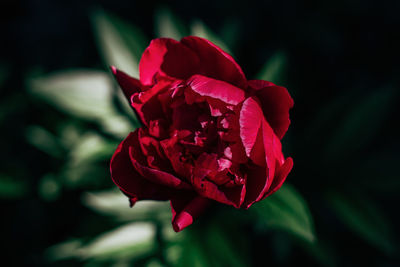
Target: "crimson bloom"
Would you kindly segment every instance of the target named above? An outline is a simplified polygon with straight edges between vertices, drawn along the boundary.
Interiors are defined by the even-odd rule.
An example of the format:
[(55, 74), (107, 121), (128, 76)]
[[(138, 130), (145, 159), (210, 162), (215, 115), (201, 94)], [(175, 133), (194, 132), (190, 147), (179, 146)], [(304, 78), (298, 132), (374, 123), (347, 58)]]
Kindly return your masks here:
[(118, 147), (112, 158), (110, 168), (113, 181), (130, 199), (132, 206), (136, 201), (145, 199), (162, 200), (170, 200), (172, 211), (172, 224), (175, 231), (180, 231), (192, 223), (195, 218), (213, 201), (246, 209), (256, 202), (262, 200), (279, 189), (293, 166), (293, 159), (283, 157), (280, 141), (289, 127), (289, 110), (293, 105), (293, 101), (286, 89), (267, 81), (257, 80), (247, 80), (241, 68), (231, 56), (209, 41), (198, 37), (189, 36), (184, 38), (179, 42), (168, 38), (161, 38), (153, 40), (143, 54), (139, 65), (140, 81), (113, 67), (112, 70), (125, 95), (129, 100), (143, 126), (128, 135)]

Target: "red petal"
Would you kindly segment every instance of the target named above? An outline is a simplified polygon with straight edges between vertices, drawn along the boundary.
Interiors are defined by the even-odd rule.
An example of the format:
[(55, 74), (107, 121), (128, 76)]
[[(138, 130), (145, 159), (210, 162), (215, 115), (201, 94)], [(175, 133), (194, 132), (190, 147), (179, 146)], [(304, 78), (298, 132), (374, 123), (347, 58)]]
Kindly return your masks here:
[(160, 119), (164, 119), (165, 115), (158, 97), (157, 97), (160, 93), (164, 92), (168, 89), (170, 85), (170, 81), (162, 80), (155, 85), (146, 91), (138, 93), (133, 94), (131, 98), (131, 104), (137, 113), (141, 120), (144, 125), (149, 126), (149, 121)]
[(181, 43), (185, 45), (195, 52), (200, 60), (199, 65), (201, 72), (196, 72), (209, 77), (227, 82), (237, 86), (241, 88), (246, 88), (246, 84), (247, 80), (241, 68), (230, 55), (225, 52), (220, 48), (214, 44), (207, 40), (202, 38), (191, 36), (189, 36), (182, 39)]
[(262, 197), (269, 189), (275, 178), (276, 171), (277, 167), (284, 163), (284, 158), (281, 149), (281, 145), (280, 141), (274, 133), (272, 129), (264, 119), (262, 125), (263, 141), (263, 145), (259, 146), (264, 148), (265, 161), (267, 166), (266, 181), (259, 195), (255, 201), (259, 201)]
[(282, 185), (286, 179), (293, 166), (293, 162), (292, 158), (288, 157), (284, 163), (279, 169), (270, 188), (263, 197), (262, 199), (264, 199), (278, 190)]
[(129, 134), (127, 138), (119, 145), (111, 160), (110, 167), (111, 176), (115, 184), (125, 193), (135, 200), (142, 199), (167, 200), (172, 192), (169, 190), (165, 190), (165, 187), (160, 186), (149, 181), (140, 175), (133, 166), (129, 154), (129, 147), (137, 145), (138, 132), (136, 131)]
[(286, 88), (278, 86), (266, 81), (254, 80), (249, 82), (249, 86), (255, 90), (256, 95), (260, 101), (261, 106), (265, 117), (270, 125), (274, 130), (279, 139), (282, 139), (286, 132), (290, 124), (289, 114), (289, 110), (293, 107), (294, 102)]
[(177, 133), (170, 138), (171, 139), (166, 139), (160, 142), (161, 145), (166, 156), (169, 160), (175, 172), (181, 177), (187, 178), (189, 180), (191, 176), (192, 170), (192, 165), (181, 161), (181, 157), (183, 153), (183, 148), (177, 143), (178, 141), (178, 135)]
[(263, 196), (261, 193), (265, 187), (268, 175), (267, 176), (268, 168), (255, 165), (250, 167), (247, 171), (247, 175), (248, 175), (246, 183), (246, 195), (245, 200), (243, 204), (244, 208), (249, 208), (256, 200), (260, 195)]
[(210, 78), (200, 75), (194, 75), (187, 82), (191, 89), (195, 92), (201, 96), (209, 97), (211, 98), (220, 100), (228, 104), (236, 105), (245, 100), (245, 92), (241, 89), (226, 82)]
[(178, 178), (171, 174), (155, 169), (147, 167), (141, 164), (135, 159), (133, 150), (137, 149), (139, 149), (133, 146), (132, 145), (129, 149), (129, 154), (133, 165), (140, 174), (145, 178), (149, 180), (154, 183), (165, 186), (177, 189), (185, 189), (190, 190), (192, 187), (187, 183)]
[(265, 173), (262, 173), (262, 169), (258, 170), (254, 178), (249, 177), (247, 185), (247, 190), (249, 194), (246, 198), (246, 202), (245, 206), (249, 207), (253, 203), (260, 200), (269, 189), (274, 180), (276, 165), (280, 166), (285, 161), (281, 149), (281, 144), (279, 139), (275, 134), (272, 129), (264, 118), (258, 103), (254, 97), (250, 97), (244, 102), (240, 114), (240, 135), (247, 154), (253, 161), (253, 162), (261, 167), (265, 167)]
[(174, 198), (170, 200), (172, 213), (173, 214), (172, 219), (172, 223), (174, 231), (178, 232), (182, 230), (193, 223), (193, 221), (210, 205), (210, 200), (199, 196), (187, 195), (189, 196), (183, 196)]
[(145, 85), (150, 85), (154, 83), (154, 79), (156, 74), (163, 76), (176, 77), (174, 78), (185, 79), (191, 76), (192, 74), (197, 73), (199, 59), (195, 53), (189, 48), (177, 41), (169, 38), (161, 38), (152, 40), (149, 46), (144, 52), (140, 61), (139, 67), (140, 77), (140, 81)]
[(130, 101), (131, 96), (135, 93), (142, 91), (142, 85), (139, 80), (136, 79), (130, 76), (124, 72), (117, 69), (113, 66), (111, 66), (112, 73), (113, 73), (123, 92), (126, 98)]
[(221, 203), (234, 206), (234, 207), (239, 208), (243, 202), (245, 195), (246, 189), (244, 185), (240, 185), (233, 187), (218, 186), (214, 183), (206, 179), (203, 180), (194, 178), (194, 182), (195, 180), (194, 186), (199, 195), (209, 198)]
[(213, 157), (204, 153), (201, 158), (198, 159), (195, 164), (195, 168), (193, 172), (193, 176), (192, 183), (199, 195), (209, 198), (222, 203), (234, 206), (239, 208), (242, 203), (244, 199), (246, 188), (242, 185), (237, 186), (228, 188), (224, 186), (219, 186), (212, 182), (208, 180), (206, 176), (213, 171), (218, 170), (218, 163), (215, 157), (215, 163), (212, 159)]
[(252, 150), (256, 142), (257, 136), (262, 123), (263, 117), (262, 111), (257, 102), (253, 97), (246, 99), (243, 103), (240, 113), (239, 123), (240, 125), (240, 136), (247, 155), (249, 157)]

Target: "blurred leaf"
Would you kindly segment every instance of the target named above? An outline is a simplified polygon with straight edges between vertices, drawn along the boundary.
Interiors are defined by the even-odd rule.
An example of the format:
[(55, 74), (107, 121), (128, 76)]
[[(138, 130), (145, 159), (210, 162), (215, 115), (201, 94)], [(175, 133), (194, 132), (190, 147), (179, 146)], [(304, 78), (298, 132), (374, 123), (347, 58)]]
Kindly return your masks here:
[(39, 126), (35, 125), (31, 126), (28, 126), (25, 134), (27, 141), (38, 149), (54, 157), (59, 157), (63, 154), (63, 150), (56, 136)]
[(283, 230), (293, 234), (308, 242), (314, 243), (316, 239), (311, 213), (306, 203), (299, 193), (291, 186), (286, 183), (275, 193), (271, 196), (260, 202), (255, 204), (250, 210), (256, 213), (260, 221), (270, 228)]
[[(174, 266), (179, 267), (193, 266), (194, 267), (217, 266), (214, 261), (213, 265), (213, 260), (207, 253), (204, 248), (201, 244), (198, 237), (190, 233), (186, 235), (185, 234), (185, 238), (181, 244), (177, 247), (172, 247), (176, 250), (174, 252), (180, 255), (175, 257), (179, 259)], [(171, 251), (167, 251), (167, 253), (171, 253)]]
[(223, 221), (219, 220), (216, 220), (211, 223), (199, 227), (187, 228), (183, 233), (175, 234), (178, 235), (184, 234), (182, 238), (177, 241), (177, 246), (172, 246), (172, 250), (167, 253), (174, 253), (171, 263), (175, 266), (245, 266), (248, 261), (246, 257), (247, 249), (249, 245), (241, 235), (231, 235), (239, 230), (238, 229), (237, 225), (222, 225)]
[(229, 48), (233, 51), (236, 49), (242, 35), (242, 25), (239, 20), (238, 20), (234, 17), (232, 18), (224, 18), (224, 20), (220, 30), (221, 39), (225, 41), (224, 43), (229, 44)]
[(103, 165), (94, 163), (88, 164), (81, 164), (77, 165), (67, 162), (60, 172), (60, 178), (65, 188), (75, 189), (78, 188), (98, 188), (109, 184), (109, 174), (106, 170), (106, 167)]
[(102, 234), (87, 244), (82, 244), (82, 242), (78, 240), (67, 241), (49, 248), (46, 252), (47, 259), (55, 261), (56, 260), (71, 258), (79, 258), (84, 260), (91, 259), (102, 260), (107, 259), (111, 259), (115, 260), (119, 259), (134, 258), (147, 254), (154, 250), (156, 246), (155, 241), (155, 228), (153, 224), (149, 223), (131, 223), (117, 228), (109, 232)]
[(352, 192), (351, 196), (346, 196), (342, 194), (332, 192), (328, 194), (328, 200), (334, 210), (340, 219), (353, 231), (372, 245), (388, 253), (392, 253), (394, 250), (394, 245), (392, 240), (393, 234), (392, 229), (388, 221), (374, 202), (370, 200), (365, 196)]
[(351, 156), (351, 153), (357, 151), (364, 146), (368, 144), (380, 129), (383, 122), (389, 112), (394, 107), (396, 90), (393, 87), (372, 92), (361, 100), (360, 102), (354, 104), (354, 108), (348, 113), (346, 115), (342, 122), (337, 122), (336, 130), (326, 149), (326, 161), (331, 162), (331, 160), (342, 159), (344, 155)]
[(285, 53), (282, 51), (278, 51), (270, 57), (270, 58), (262, 68), (260, 72), (256, 77), (258, 79), (263, 80), (270, 81), (276, 84), (281, 84), (283, 83), (283, 79), (284, 73), (286, 70), (287, 61), (287, 57)]
[(85, 206), (103, 215), (111, 216), (120, 221), (143, 220), (149, 220), (157, 218), (160, 219), (167, 220), (170, 228), (172, 228), (169, 221), (170, 219), (170, 206), (168, 202), (162, 201), (141, 201), (136, 203), (133, 208), (129, 208), (129, 200), (123, 193), (118, 190), (110, 190), (112, 191), (90, 192), (86, 192), (82, 197), (82, 201)]
[(72, 239), (50, 247), (45, 251), (44, 255), (47, 260), (51, 262), (62, 260), (75, 257), (77, 252), (82, 245), (82, 241), (77, 239)]
[[(242, 257), (237, 244), (233, 243), (226, 232), (219, 226), (214, 225), (208, 229), (206, 237), (207, 238), (205, 246), (209, 250), (208, 254), (212, 255), (212, 258), (218, 262), (217, 266), (225, 265), (230, 266), (236, 266), (238, 267), (247, 265)], [(229, 255), (229, 257), (226, 256)]]
[(53, 174), (48, 174), (41, 178), (39, 182), (38, 187), (39, 194), (42, 198), (43, 199), (47, 201), (53, 201), (57, 199), (60, 194), (61, 189), (60, 185)]
[(119, 143), (111, 142), (99, 135), (94, 133), (89, 132), (80, 137), (79, 142), (72, 149), (70, 154), (71, 158), (72, 164), (85, 164), (102, 160), (109, 159), (112, 155), (114, 151), (118, 144)]
[(27, 185), (25, 182), (0, 174), (0, 199), (17, 199), (22, 197), (27, 193), (28, 189)]
[(192, 23), (191, 28), (191, 35), (201, 37), (206, 39), (210, 41), (218, 46), (225, 51), (232, 55), (233, 55), (228, 46), (214, 33), (201, 21), (200, 20), (196, 20)]
[(82, 258), (90, 258), (94, 257), (99, 258), (124, 258), (126, 257), (131, 258), (148, 253), (155, 248), (155, 228), (153, 224), (141, 222), (142, 223), (133, 223), (122, 226), (115, 229), (98, 237), (87, 245), (80, 249), (79, 253)]
[(118, 114), (115, 109), (112, 102), (112, 86), (109, 77), (106, 73), (100, 71), (86, 70), (72, 70), (59, 72), (36, 78), (30, 80), (30, 87), (31, 93), (44, 99), (50, 104), (63, 111), (81, 118), (95, 121), (103, 126), (104, 130), (119, 137), (123, 137), (132, 130), (134, 129), (133, 125), (125, 118)]
[(306, 250), (306, 252), (310, 254), (319, 264), (321, 266), (325, 266), (330, 267), (337, 266), (337, 259), (334, 254), (334, 252), (332, 248), (328, 246), (320, 239), (317, 242), (313, 243), (305, 243), (303, 242), (299, 245)]
[(172, 38), (176, 40), (179, 40), (184, 37), (188, 35), (187, 29), (184, 24), (177, 16), (173, 14), (171, 10), (166, 7), (161, 7), (156, 10), (155, 17), (155, 28), (156, 26), (155, 32), (158, 37), (165, 37)]
[(140, 30), (116, 17), (101, 10), (97, 10), (92, 13), (91, 18), (92, 24), (99, 49), (106, 65), (108, 66), (113, 65), (134, 77), (139, 77), (138, 66), (140, 58), (148, 43), (144, 35)]

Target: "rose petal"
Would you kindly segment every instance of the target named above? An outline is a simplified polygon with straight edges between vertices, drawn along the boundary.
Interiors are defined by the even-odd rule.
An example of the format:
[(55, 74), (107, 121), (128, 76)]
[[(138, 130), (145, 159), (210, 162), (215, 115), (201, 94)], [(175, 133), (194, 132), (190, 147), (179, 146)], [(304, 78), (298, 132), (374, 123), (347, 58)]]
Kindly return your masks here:
[(176, 197), (171, 199), (170, 203), (171, 203), (172, 218), (172, 222), (173, 228), (175, 232), (179, 232), (188, 226), (192, 224), (195, 219), (209, 206), (211, 201), (205, 198), (199, 196), (191, 195), (181, 195), (180, 197)]
[[(280, 166), (285, 161), (281, 149), (281, 144), (279, 139), (275, 134), (272, 129), (264, 118), (260, 107), (255, 97), (251, 97), (244, 102), (240, 113), (240, 135), (248, 157), (257, 165), (261, 167), (265, 167), (265, 173), (263, 174), (258, 171), (256, 178), (249, 178), (247, 188), (249, 194), (246, 198), (246, 206), (248, 207), (253, 203), (260, 200), (270, 187), (274, 180), (276, 165)], [(257, 183), (253, 181), (257, 179)]]
[(240, 136), (247, 155), (249, 157), (252, 150), (256, 142), (257, 136), (259, 132), (263, 118), (262, 110), (256, 100), (252, 97), (245, 100), (240, 111), (240, 116), (239, 120), (240, 128)]
[(209, 41), (205, 39), (193, 36), (184, 37), (181, 41), (181, 43), (190, 48), (194, 52), (195, 52), (200, 60), (199, 64), (200, 72), (195, 72), (205, 76), (213, 78), (219, 80), (224, 81), (237, 86), (241, 88), (246, 88), (246, 84), (247, 80), (241, 68), (230, 55), (225, 52), (220, 48)]
[(164, 200), (168, 199), (171, 194), (171, 190), (165, 190), (165, 187), (160, 186), (151, 182), (140, 175), (133, 166), (129, 154), (129, 147), (136, 145), (138, 132), (136, 131), (129, 134), (125, 140), (120, 143), (111, 160), (110, 169), (112, 179), (117, 186), (126, 194), (130, 196), (130, 198), (135, 200), (142, 199), (147, 199)]
[(144, 85), (150, 85), (154, 83), (156, 74), (163, 76), (179, 78), (180, 79), (185, 79), (197, 72), (199, 60), (198, 56), (189, 48), (177, 41), (169, 38), (160, 38), (152, 40), (150, 44), (143, 53), (139, 66), (140, 80)]
[(192, 168), (193, 168), (191, 164), (183, 162), (181, 160), (183, 149), (178, 143), (178, 135), (176, 132), (170, 139), (166, 139), (160, 142), (161, 145), (166, 156), (169, 160), (174, 170), (180, 177), (184, 177), (189, 181), (192, 173)]
[(129, 153), (131, 161), (136, 170), (146, 179), (156, 184), (157, 184), (169, 187), (176, 189), (183, 189), (190, 190), (192, 187), (187, 183), (178, 178), (171, 174), (155, 169), (147, 167), (139, 163), (134, 157), (134, 153), (133, 151), (138, 148), (132, 147), (129, 148)]
[(288, 157), (284, 163), (279, 169), (277, 172), (273, 182), (268, 190), (261, 200), (264, 199), (278, 190), (282, 185), (286, 179), (291, 170), (293, 166), (293, 161), (291, 157)]
[(213, 79), (205, 76), (199, 75), (193, 75), (187, 82), (187, 83), (193, 91), (202, 96), (208, 97), (222, 101), (227, 104), (236, 105), (245, 100), (245, 92), (241, 89), (226, 82), (218, 80)]
[(124, 94), (126, 98), (130, 101), (131, 96), (135, 93), (142, 91), (143, 91), (142, 87), (143, 87), (139, 80), (136, 79), (130, 76), (124, 72), (119, 70), (115, 67), (111, 66), (112, 73), (113, 73)]
[(268, 170), (266, 167), (256, 166), (258, 165), (253, 165), (248, 168), (247, 172), (248, 178), (246, 184), (246, 195), (245, 200), (243, 204), (243, 207), (247, 209), (248, 208), (253, 204), (260, 195), (263, 196), (261, 193), (265, 187), (268, 176)]
[(145, 126), (149, 126), (150, 121), (160, 119), (165, 119), (165, 115), (158, 97), (157, 97), (160, 93), (164, 92), (169, 88), (170, 84), (170, 80), (160, 80), (158, 83), (146, 91), (138, 93), (133, 94), (131, 98), (131, 105), (135, 110), (142, 122)]
[(192, 182), (193, 185), (198, 194), (204, 197), (218, 201), (218, 202), (234, 206), (234, 207), (239, 208), (242, 203), (244, 199), (246, 188), (242, 185), (240, 185), (233, 187), (228, 188), (224, 186), (219, 186), (212, 182), (208, 180), (206, 176), (210, 173), (214, 171), (218, 171), (218, 165), (217, 158), (205, 153), (196, 161), (193, 173)]
[(279, 139), (282, 139), (286, 132), (290, 124), (289, 114), (289, 110), (293, 107), (294, 102), (286, 88), (278, 86), (266, 81), (254, 80), (249, 82), (249, 86), (255, 90), (255, 94), (260, 101), (261, 106), (265, 117), (270, 125), (274, 130)]

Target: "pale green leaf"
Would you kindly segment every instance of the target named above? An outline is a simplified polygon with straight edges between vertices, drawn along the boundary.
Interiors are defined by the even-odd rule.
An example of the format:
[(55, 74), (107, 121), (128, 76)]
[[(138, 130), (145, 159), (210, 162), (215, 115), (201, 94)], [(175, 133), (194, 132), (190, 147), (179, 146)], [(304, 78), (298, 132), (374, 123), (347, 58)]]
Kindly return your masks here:
[(232, 54), (228, 46), (214, 33), (201, 21), (199, 20), (195, 20), (191, 25), (191, 35), (201, 37), (206, 39), (210, 41), (218, 46), (225, 51), (232, 55)]
[(155, 226), (150, 223), (138, 222), (136, 223), (131, 223), (117, 228), (107, 233), (103, 234), (79, 250), (79, 255), (83, 258), (123, 258), (127, 257), (132, 258), (149, 252), (155, 248)]
[(270, 81), (277, 84), (281, 84), (283, 79), (284, 74), (287, 63), (287, 58), (286, 54), (282, 51), (279, 51), (272, 55), (270, 58), (262, 68), (258, 75), (257, 74), (256, 78), (262, 80)]
[[(170, 205), (168, 202), (160, 201), (140, 201), (135, 204), (133, 208), (129, 208), (129, 200), (123, 193), (116, 189), (110, 191), (90, 192), (86, 192), (82, 197), (82, 203), (89, 208), (103, 215), (110, 216), (120, 221), (143, 220), (148, 220), (157, 218), (169, 221), (170, 219)], [(168, 226), (172, 229), (171, 225)]]
[(45, 254), (48, 259), (53, 261), (71, 258), (76, 258), (84, 260), (94, 259), (99, 261), (108, 259), (113, 260), (130, 259), (142, 256), (152, 252), (155, 248), (155, 226), (150, 223), (136, 222), (138, 223), (132, 223), (118, 227), (115, 229), (100, 235), (88, 243), (85, 244), (78, 239), (66, 241), (48, 248)]
[(46, 175), (40, 179), (38, 186), (38, 193), (41, 198), (47, 201), (52, 201), (56, 200), (59, 196), (61, 192), (61, 187), (55, 176), (52, 174), (48, 174)]
[(71, 156), (71, 164), (77, 165), (80, 164), (88, 164), (88, 163), (102, 160), (109, 159), (112, 155), (114, 151), (118, 144), (114, 142), (111, 142), (96, 133), (88, 132), (82, 136), (77, 144), (71, 148), (70, 158)]
[(165, 37), (172, 38), (176, 40), (179, 40), (184, 37), (188, 35), (187, 31), (183, 22), (174, 14), (173, 14), (171, 10), (165, 7), (162, 7), (156, 10), (155, 17), (155, 32), (158, 37)]
[(295, 189), (294, 187), (287, 184), (284, 184), (278, 191), (271, 196), (256, 204), (249, 210), (255, 212), (259, 219), (265, 225), (270, 228), (284, 230), (308, 242), (313, 242), (316, 240), (312, 217), (308, 207), (305, 201)]
[(30, 79), (29, 86), (31, 93), (46, 100), (50, 104), (63, 111), (72, 115), (88, 120), (95, 121), (101, 125), (104, 130), (119, 137), (124, 137), (128, 133), (134, 129), (134, 127), (131, 122), (117, 113), (112, 101), (112, 83), (107, 73), (99, 71), (87, 70), (71, 70), (69, 71), (63, 71), (50, 74), (41, 77)]
[(117, 17), (101, 10), (97, 10), (92, 13), (91, 18), (92, 23), (95, 35), (100, 52), (103, 57), (104, 61), (107, 66), (113, 65), (134, 77), (139, 77), (138, 66), (140, 58), (147, 44), (147, 41), (142, 32), (137, 28), (123, 21)]
[(59, 141), (57, 137), (52, 134), (42, 127), (36, 125), (32, 125), (27, 127), (25, 134), (26, 139), (30, 144), (34, 146), (38, 149), (50, 155), (55, 157), (59, 157), (61, 156), (63, 151)]

